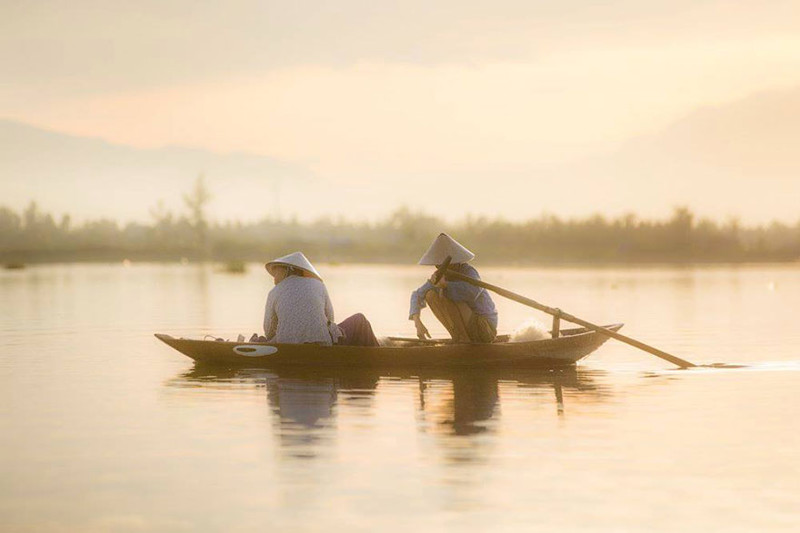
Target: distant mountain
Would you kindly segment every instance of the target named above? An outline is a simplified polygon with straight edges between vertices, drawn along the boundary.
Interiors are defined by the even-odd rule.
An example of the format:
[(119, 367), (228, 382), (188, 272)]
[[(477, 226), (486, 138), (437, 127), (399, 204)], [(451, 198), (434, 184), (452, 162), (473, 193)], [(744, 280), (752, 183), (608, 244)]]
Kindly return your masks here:
[(634, 138), (614, 153), (580, 161), (558, 170), (560, 176), (552, 176), (554, 185), (563, 180), (568, 185), (574, 201), (596, 206), (595, 210), (616, 212), (629, 211), (646, 215), (663, 212), (666, 206), (687, 205), (700, 212), (714, 217), (739, 216), (749, 220), (766, 220), (775, 218), (793, 222), (800, 221), (800, 87), (791, 90), (756, 94), (730, 104), (701, 108), (656, 134)]
[(403, 204), (455, 219), (471, 213), (495, 213), (517, 219), (533, 217), (545, 212), (569, 216), (584, 216), (594, 213), (614, 215), (630, 212), (646, 217), (669, 215), (674, 206), (686, 205), (701, 215), (722, 219), (735, 215), (750, 223), (777, 219), (793, 223), (800, 220), (800, 88), (759, 94), (728, 104), (698, 109), (659, 132), (634, 138), (612, 153), (555, 166), (521, 165), (515, 175), (484, 176), (466, 171), (431, 176), (422, 189), (404, 176), (377, 176), (367, 184), (346, 185), (318, 178), (301, 166), (249, 154), (219, 154), (204, 150), (173, 147), (145, 150), (51, 132), (13, 122), (0, 121), (0, 204), (20, 208), (34, 198), (46, 212), (71, 214), (80, 218), (106, 216), (121, 220), (148, 220), (148, 212), (160, 199), (172, 210), (182, 210), (182, 195), (190, 190), (198, 174), (203, 172), (214, 197), (209, 210), (215, 220), (254, 220), (278, 213), (308, 218), (321, 214), (341, 214), (358, 219), (368, 212), (380, 217)]
[(162, 199), (166, 207), (175, 211), (183, 210), (182, 195), (190, 191), (198, 175), (203, 173), (214, 197), (210, 207), (211, 214), (220, 218), (258, 219), (280, 209), (280, 198), (291, 194), (292, 190), (314, 181), (312, 174), (305, 168), (266, 157), (242, 153), (217, 154), (206, 150), (176, 147), (141, 149), (109, 143), (99, 139), (72, 136), (45, 130), (12, 121), (0, 120), (0, 204), (19, 209), (33, 199), (44, 209), (55, 214), (68, 213), (79, 218), (111, 217), (118, 220), (148, 219), (150, 210)]

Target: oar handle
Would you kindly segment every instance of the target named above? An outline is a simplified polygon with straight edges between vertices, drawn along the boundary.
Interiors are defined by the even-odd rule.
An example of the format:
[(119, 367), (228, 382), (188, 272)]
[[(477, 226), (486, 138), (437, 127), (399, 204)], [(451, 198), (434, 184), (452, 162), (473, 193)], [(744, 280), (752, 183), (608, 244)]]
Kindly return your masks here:
[(558, 316), (567, 321), (577, 324), (645, 351), (679, 366), (684, 368), (697, 366), (692, 363), (634, 339), (574, 316), (559, 309), (550, 307), (500, 287), (489, 284), (454, 271), (450, 271), (446, 274), (452, 278), (467, 282), (473, 285), (484, 288), (517, 302), (539, 310), (554, 316)]
[(437, 269), (433, 277), (433, 282), (434, 284), (438, 283), (447, 270), (452, 260), (451, 256), (448, 255), (443, 263)]

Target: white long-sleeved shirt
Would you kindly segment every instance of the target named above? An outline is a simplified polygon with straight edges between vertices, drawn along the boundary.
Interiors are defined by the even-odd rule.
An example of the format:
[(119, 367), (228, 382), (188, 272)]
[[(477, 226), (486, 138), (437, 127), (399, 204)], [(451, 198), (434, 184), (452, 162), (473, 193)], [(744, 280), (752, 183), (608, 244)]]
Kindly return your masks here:
[(281, 281), (269, 292), (265, 306), (264, 323), (265, 335), (269, 342), (282, 343), (312, 343), (330, 345), (343, 335), (334, 321), (334, 310), (324, 283), (315, 278), (295, 276), (289, 276)]

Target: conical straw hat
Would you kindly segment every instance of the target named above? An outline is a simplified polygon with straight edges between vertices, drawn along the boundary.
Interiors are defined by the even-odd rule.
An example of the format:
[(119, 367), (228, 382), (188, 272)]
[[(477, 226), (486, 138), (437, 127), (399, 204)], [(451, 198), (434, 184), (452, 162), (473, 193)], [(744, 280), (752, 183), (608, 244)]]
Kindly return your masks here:
[(265, 267), (269, 274), (274, 276), (273, 267), (278, 266), (289, 266), (301, 269), (307, 274), (320, 280), (323, 280), (315, 268), (302, 252), (295, 252), (266, 263)]
[(451, 256), (451, 263), (465, 263), (474, 259), (475, 255), (462, 245), (445, 233), (441, 233), (433, 242), (427, 251), (419, 261), (419, 265), (439, 265), (443, 264), (447, 256)]

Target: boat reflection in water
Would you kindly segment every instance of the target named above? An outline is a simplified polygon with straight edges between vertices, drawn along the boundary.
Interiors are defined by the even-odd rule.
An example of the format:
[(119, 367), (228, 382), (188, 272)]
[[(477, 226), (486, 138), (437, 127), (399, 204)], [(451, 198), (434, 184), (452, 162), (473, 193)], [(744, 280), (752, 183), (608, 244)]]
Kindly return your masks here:
[[(446, 370), (411, 373), (383, 372), (375, 370), (293, 369), (243, 369), (195, 364), (193, 369), (170, 381), (170, 385), (195, 389), (252, 386), (253, 388), (266, 386), (266, 398), (273, 415), (271, 424), (285, 453), (294, 457), (314, 457), (329, 439), (335, 439), (340, 418), (344, 418), (347, 427), (367, 427), (376, 419), (400, 424), (405, 413), (414, 413), (409, 420), (422, 433), (445, 436), (471, 436), (495, 431), (500, 420), (503, 399), (514, 403), (517, 408), (541, 410), (542, 406), (552, 405), (550, 412), (562, 417), (565, 412), (565, 390), (572, 401), (596, 403), (609, 396), (609, 391), (598, 385), (598, 371), (572, 367), (550, 370), (508, 371)], [(385, 406), (389, 413), (383, 413), (376, 406), (379, 397)]]
[(294, 457), (313, 457), (324, 440), (330, 437), (337, 420), (337, 408), (342, 405), (358, 405), (367, 413), (371, 412), (374, 397), (379, 379), (377, 375), (328, 376), (324, 375), (286, 375), (263, 373), (266, 384), (268, 402), (274, 415), (272, 419), (284, 451)]

